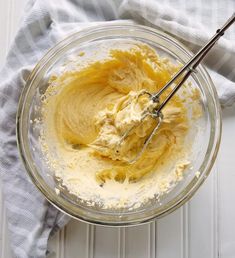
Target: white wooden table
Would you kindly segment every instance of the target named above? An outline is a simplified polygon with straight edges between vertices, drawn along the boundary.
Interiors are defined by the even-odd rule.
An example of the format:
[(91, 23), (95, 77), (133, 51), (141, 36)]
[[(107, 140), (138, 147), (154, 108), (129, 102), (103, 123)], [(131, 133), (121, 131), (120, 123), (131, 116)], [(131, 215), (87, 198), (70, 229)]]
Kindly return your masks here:
[[(150, 224), (129, 228), (108, 228), (88, 225), (84, 223), (73, 220), (60, 232), (50, 241), (49, 246), (53, 252), (51, 258), (123, 258), (217, 258), (235, 258), (235, 156), (234, 152), (235, 148), (235, 107), (231, 107), (223, 111), (223, 133), (221, 146), (217, 161), (211, 174), (204, 184), (199, 190), (192, 200), (175, 212)], [(2, 65), (11, 41), (13, 38), (26, 0), (0, 0), (0, 66)], [(0, 195), (0, 258), (11, 258), (6, 222), (5, 211), (1, 194)]]

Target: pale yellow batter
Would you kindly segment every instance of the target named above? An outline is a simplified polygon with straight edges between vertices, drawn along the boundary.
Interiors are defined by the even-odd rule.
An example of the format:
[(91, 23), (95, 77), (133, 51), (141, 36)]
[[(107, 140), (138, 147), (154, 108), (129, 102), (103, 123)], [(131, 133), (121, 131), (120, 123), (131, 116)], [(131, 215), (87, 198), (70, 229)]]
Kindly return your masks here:
[[(62, 179), (62, 183), (70, 192), (87, 201), (100, 203), (105, 207), (130, 207), (137, 203), (169, 190), (173, 183), (181, 179), (184, 171), (189, 165), (188, 157), (189, 147), (185, 142), (189, 126), (189, 119), (186, 104), (180, 96), (176, 95), (163, 110), (164, 119), (162, 125), (143, 155), (133, 164), (128, 163), (141, 149), (146, 138), (155, 126), (156, 122), (153, 118), (147, 117), (140, 126), (139, 123), (144, 110), (152, 111), (156, 104), (150, 101), (147, 95), (137, 98), (142, 91), (157, 92), (168, 81), (178, 68), (167, 60), (159, 57), (153, 49), (143, 44), (137, 44), (129, 50), (110, 49), (109, 57), (101, 61), (91, 62), (84, 67), (62, 73), (51, 78), (49, 86), (43, 98), (43, 129), (41, 135), (42, 148), (45, 154), (50, 168), (54, 169), (57, 177)], [(135, 125), (128, 138), (119, 145), (122, 135)], [(138, 196), (143, 195), (141, 201)], [(142, 194), (145, 188), (146, 195)]]

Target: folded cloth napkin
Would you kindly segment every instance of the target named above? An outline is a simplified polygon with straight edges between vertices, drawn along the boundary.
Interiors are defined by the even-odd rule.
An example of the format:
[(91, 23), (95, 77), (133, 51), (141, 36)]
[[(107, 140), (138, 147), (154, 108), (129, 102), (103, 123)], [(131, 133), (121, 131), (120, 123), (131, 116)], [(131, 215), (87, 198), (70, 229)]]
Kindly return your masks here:
[[(109, 22), (134, 22), (162, 29), (176, 37), (194, 51), (204, 44), (215, 31), (232, 13), (235, 9), (235, 0), (226, 0), (222, 1), (216, 0), (198, 1), (177, 0), (159, 1), (148, 0), (143, 1), (137, 0), (101, 0), (97, 1), (77, 0), (49, 0), (45, 1), (35, 0), (30, 0), (26, 6), (24, 15), (18, 31), (12, 44), (4, 66), (0, 73), (0, 173), (3, 183), (3, 189), (11, 240), (11, 244), (14, 256), (18, 258), (35, 257), (45, 257), (47, 253), (47, 246), (48, 238), (67, 223), (69, 218), (51, 205), (45, 199), (32, 183), (28, 177), (23, 167), (16, 147), (15, 120), (18, 100), (22, 89), (32, 69), (45, 52), (61, 39), (67, 35), (95, 23), (104, 21)], [(222, 106), (231, 105), (235, 100), (235, 30), (233, 26), (220, 41), (207, 59), (206, 63), (217, 88)]]

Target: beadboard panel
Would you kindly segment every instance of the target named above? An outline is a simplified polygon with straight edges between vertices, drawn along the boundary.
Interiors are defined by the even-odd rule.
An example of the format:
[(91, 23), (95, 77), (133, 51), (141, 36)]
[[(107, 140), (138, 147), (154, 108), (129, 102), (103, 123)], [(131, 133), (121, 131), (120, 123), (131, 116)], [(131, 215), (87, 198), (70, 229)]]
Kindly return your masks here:
[(184, 257), (180, 255), (184, 252), (181, 251), (183, 242), (186, 239), (183, 239), (185, 235), (183, 234), (184, 230), (183, 226), (182, 226), (184, 222), (185, 216), (184, 212), (186, 207), (182, 207), (184, 208), (179, 209), (172, 213), (156, 221), (156, 237), (155, 241), (156, 249), (156, 257), (163, 258), (180, 258), (180, 257), (184, 258)]
[[(123, 240), (124, 233), (121, 231), (125, 229), (118, 228), (114, 228), (116, 229), (109, 227), (97, 226), (95, 227), (94, 242), (94, 258), (101, 258), (106, 257), (121, 258), (124, 239)], [(112, 254), (112, 256), (109, 255)]]
[(130, 227), (125, 229), (125, 248), (124, 252), (125, 254), (124, 258), (133, 258), (131, 257), (140, 258), (147, 257), (148, 253), (149, 243), (147, 242), (151, 241), (148, 236), (149, 232), (149, 228), (148, 225), (140, 225), (142, 226), (138, 226)]
[(209, 177), (206, 182), (196, 194), (191, 202), (189, 202), (188, 207), (188, 256), (185, 257), (195, 258), (202, 257), (215, 258), (218, 252), (217, 239), (217, 226), (218, 222), (217, 205), (217, 192), (215, 188), (216, 186), (216, 169), (213, 169)]
[[(3, 258), (11, 258), (11, 251), (9, 241), (8, 231), (7, 227), (6, 212), (5, 208), (3, 204), (2, 192), (0, 195), (0, 257)], [(0, 182), (0, 193), (1, 191), (1, 180)]]
[(219, 153), (218, 160), (218, 183), (219, 190), (218, 188), (219, 203), (218, 201), (219, 209), (219, 242), (221, 255), (220, 258), (235, 258), (235, 150), (234, 152), (235, 144), (235, 105), (223, 111), (223, 127), (222, 140)]

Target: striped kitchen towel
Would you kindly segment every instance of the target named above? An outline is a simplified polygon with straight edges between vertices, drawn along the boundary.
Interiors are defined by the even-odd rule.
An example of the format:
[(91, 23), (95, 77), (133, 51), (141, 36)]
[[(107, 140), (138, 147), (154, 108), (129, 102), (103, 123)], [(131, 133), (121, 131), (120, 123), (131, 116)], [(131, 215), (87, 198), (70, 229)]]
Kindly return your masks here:
[[(175, 36), (190, 48), (195, 51), (208, 40), (218, 26), (222, 24), (232, 13), (235, 9), (235, 0), (216, 0), (198, 1), (176, 0), (161, 1), (121, 0), (49, 0), (45, 1), (37, 0), (30, 0), (26, 6), (24, 15), (6, 60), (5, 65), (0, 73), (0, 175), (3, 182), (3, 188), (5, 203), (7, 210), (8, 223), (11, 237), (11, 244), (14, 256), (18, 258), (35, 257), (45, 257), (47, 253), (47, 246), (48, 238), (67, 223), (69, 218), (49, 204), (29, 179), (23, 167), (16, 147), (15, 120), (18, 100), (22, 89), (32, 69), (45, 52), (57, 42), (69, 34), (97, 22), (107, 22), (119, 20), (115, 22), (124, 22), (132, 20), (137, 23), (159, 28)], [(235, 30), (233, 26), (208, 57), (206, 63), (217, 88), (222, 106), (231, 105), (235, 100)]]

